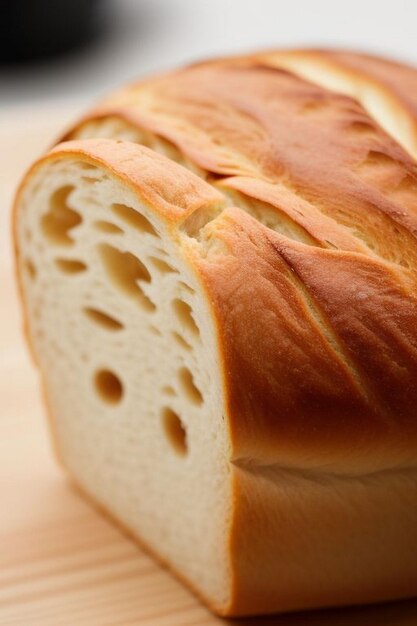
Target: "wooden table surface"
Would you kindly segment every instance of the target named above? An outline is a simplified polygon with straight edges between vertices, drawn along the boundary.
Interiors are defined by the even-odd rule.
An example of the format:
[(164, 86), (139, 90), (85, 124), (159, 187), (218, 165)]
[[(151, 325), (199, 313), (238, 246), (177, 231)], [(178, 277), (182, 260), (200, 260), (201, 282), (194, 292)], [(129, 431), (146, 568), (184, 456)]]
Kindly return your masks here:
[(226, 624), (241, 626), (401, 626), (417, 626), (417, 601), (407, 601), (378, 606), (229, 621), (214, 617), (178, 582), (98, 513), (74, 491), (54, 461), (50, 449), (34, 371), (21, 338), (19, 310), (14, 286), (9, 235), (9, 209), (11, 196), (17, 180), (30, 160), (52, 140), (58, 130), (70, 119), (74, 106), (69, 108), (1, 113), (0, 119), (0, 456), (0, 626), (220, 626)]

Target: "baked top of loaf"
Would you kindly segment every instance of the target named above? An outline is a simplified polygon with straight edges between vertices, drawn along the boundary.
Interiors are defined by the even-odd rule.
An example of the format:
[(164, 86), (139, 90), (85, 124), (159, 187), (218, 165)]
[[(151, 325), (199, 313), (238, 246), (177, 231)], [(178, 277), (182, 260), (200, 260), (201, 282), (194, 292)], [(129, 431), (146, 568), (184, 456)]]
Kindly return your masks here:
[[(231, 426), (239, 456), (271, 462), (278, 458), (303, 459), (306, 463), (331, 464), (358, 472), (407, 466), (415, 460), (417, 425), (415, 410), (417, 398), (417, 319), (416, 296), (417, 170), (413, 156), (381, 127), (388, 110), (398, 123), (391, 101), (411, 116), (410, 87), (416, 79), (415, 70), (363, 55), (303, 51), (264, 54), (200, 64), (126, 88), (103, 103), (70, 135), (81, 137), (107, 132), (103, 124), (119, 124), (119, 135), (137, 129), (137, 141), (163, 150), (170, 157), (191, 168), (218, 190), (234, 208), (222, 209), (212, 222), (200, 221), (194, 237), (220, 240), (224, 254), (209, 255), (202, 262), (206, 279), (218, 294), (218, 310), (227, 369)], [(377, 119), (357, 100), (296, 75), (300, 64), (303, 76), (318, 68), (330, 84), (338, 72), (352, 92), (367, 81), (369, 91), (377, 84), (385, 113)]]

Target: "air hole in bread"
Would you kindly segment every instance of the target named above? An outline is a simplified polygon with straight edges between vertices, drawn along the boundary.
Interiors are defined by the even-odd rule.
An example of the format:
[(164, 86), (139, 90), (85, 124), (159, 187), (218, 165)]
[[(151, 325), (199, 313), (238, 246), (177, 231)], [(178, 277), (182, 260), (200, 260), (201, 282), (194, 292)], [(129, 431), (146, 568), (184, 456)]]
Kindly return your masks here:
[(163, 428), (169, 443), (175, 452), (180, 456), (185, 456), (188, 450), (187, 437), (186, 431), (180, 418), (171, 408), (167, 407), (163, 409), (162, 416), (162, 420)]
[(145, 293), (141, 287), (139, 281), (146, 283), (151, 282), (151, 276), (145, 265), (134, 255), (129, 252), (122, 252), (116, 248), (107, 244), (100, 244), (99, 249), (100, 255), (105, 269), (109, 278), (115, 287), (120, 289), (126, 295), (133, 299), (145, 310), (150, 312), (155, 310), (155, 305)]
[(181, 347), (189, 351), (193, 348), (191, 346), (184, 338), (184, 337), (175, 331), (172, 331), (172, 336), (174, 339), (179, 345)]
[(82, 170), (85, 171), (96, 172), (98, 171), (96, 166), (82, 161), (79, 161), (77, 164), (77, 168)]
[(94, 226), (100, 231), (106, 233), (115, 234), (119, 234), (123, 233), (123, 231), (120, 227), (115, 224), (114, 223), (103, 220), (98, 220), (94, 222)]
[(84, 312), (91, 321), (104, 328), (111, 331), (115, 331), (120, 330), (125, 326), (117, 320), (106, 313), (94, 308), (87, 307), (83, 308)]
[(68, 206), (68, 197), (73, 190), (73, 186), (65, 186), (55, 191), (50, 198), (49, 209), (47, 213), (43, 215), (41, 222), (41, 227), (46, 238), (52, 243), (59, 245), (63, 245), (67, 246), (73, 244), (73, 240), (69, 233), (73, 228), (81, 223), (82, 219), (79, 213)]
[(156, 257), (151, 256), (149, 259), (152, 264), (161, 274), (176, 273), (178, 271), (169, 264), (163, 260)]
[(25, 266), (27, 273), (32, 280), (36, 278), (37, 272), (36, 268), (33, 262), (29, 259), (28, 258), (25, 262)]
[(153, 234), (151, 235), (158, 236), (154, 228), (148, 219), (140, 213), (134, 209), (126, 205), (122, 204), (112, 204), (111, 208), (115, 215), (124, 221), (130, 226), (143, 233)]
[(178, 285), (189, 293), (191, 294), (195, 294), (195, 290), (186, 283), (182, 281), (179, 281)]
[(54, 260), (58, 269), (62, 272), (66, 274), (77, 274), (83, 272), (87, 269), (87, 265), (83, 262), (75, 259), (70, 259), (58, 258)]
[(197, 209), (183, 221), (180, 227), (182, 231), (186, 233), (189, 236), (195, 238), (199, 238), (201, 232), (206, 225), (217, 217), (222, 212), (222, 206), (214, 205), (209, 207), (203, 206)]
[(162, 387), (162, 392), (167, 395), (170, 396), (175, 396), (176, 394), (176, 393), (173, 387), (169, 385), (165, 385), (167, 386)]
[(194, 335), (199, 336), (199, 329), (193, 317), (192, 313), (192, 309), (190, 305), (182, 299), (175, 298), (172, 303), (173, 309), (182, 327), (186, 329)]
[(97, 179), (93, 177), (86, 176), (82, 176), (82, 181), (87, 184), (90, 185), (95, 184), (97, 181)]
[(157, 336), (160, 336), (161, 334), (159, 330), (154, 326), (153, 325), (149, 325), (149, 331), (153, 334)]
[(155, 247), (155, 251), (160, 257), (164, 257), (168, 258), (168, 256), (167, 251), (160, 247)]
[(196, 385), (193, 376), (191, 372), (187, 367), (184, 367), (179, 370), (178, 375), (182, 391), (184, 392), (189, 401), (196, 405), (201, 405), (203, 401), (203, 397), (200, 391)]
[(119, 377), (113, 372), (107, 369), (102, 369), (97, 371), (94, 378), (95, 387), (101, 399), (110, 404), (117, 404), (121, 401), (123, 394), (123, 386)]

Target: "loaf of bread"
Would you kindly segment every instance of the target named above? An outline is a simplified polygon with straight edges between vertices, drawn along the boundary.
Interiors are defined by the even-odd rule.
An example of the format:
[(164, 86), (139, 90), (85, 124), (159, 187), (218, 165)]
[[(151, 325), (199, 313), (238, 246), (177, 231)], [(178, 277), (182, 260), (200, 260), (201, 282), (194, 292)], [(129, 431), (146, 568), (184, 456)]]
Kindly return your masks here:
[(267, 53), (202, 63), (125, 88), (104, 101), (69, 132), (64, 141), (32, 167), (18, 190), (15, 209), (17, 263), (28, 337), (39, 368), (58, 457), (80, 488), (180, 577), (219, 615), (245, 615), (393, 599), (417, 594), (417, 98), (417, 71), (389, 61), (350, 53), (299, 51)]

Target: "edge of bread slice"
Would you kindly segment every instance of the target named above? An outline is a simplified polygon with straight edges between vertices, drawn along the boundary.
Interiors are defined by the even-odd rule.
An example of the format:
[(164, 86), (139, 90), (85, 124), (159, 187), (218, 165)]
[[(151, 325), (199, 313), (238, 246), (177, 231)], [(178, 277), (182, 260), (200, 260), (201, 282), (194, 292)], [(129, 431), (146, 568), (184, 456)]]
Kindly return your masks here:
[(222, 200), (218, 193), (187, 171), (150, 150), (132, 144), (95, 140), (61, 145), (32, 168), (21, 185), (16, 204), (15, 225), (18, 266), (28, 337), (41, 374), (58, 456), (78, 485), (202, 595), (219, 612), (226, 612), (232, 596), (229, 551), (231, 511), (230, 445), (225, 414), (216, 330), (209, 300), (191, 259), (193, 243), (180, 226), (216, 210)]

